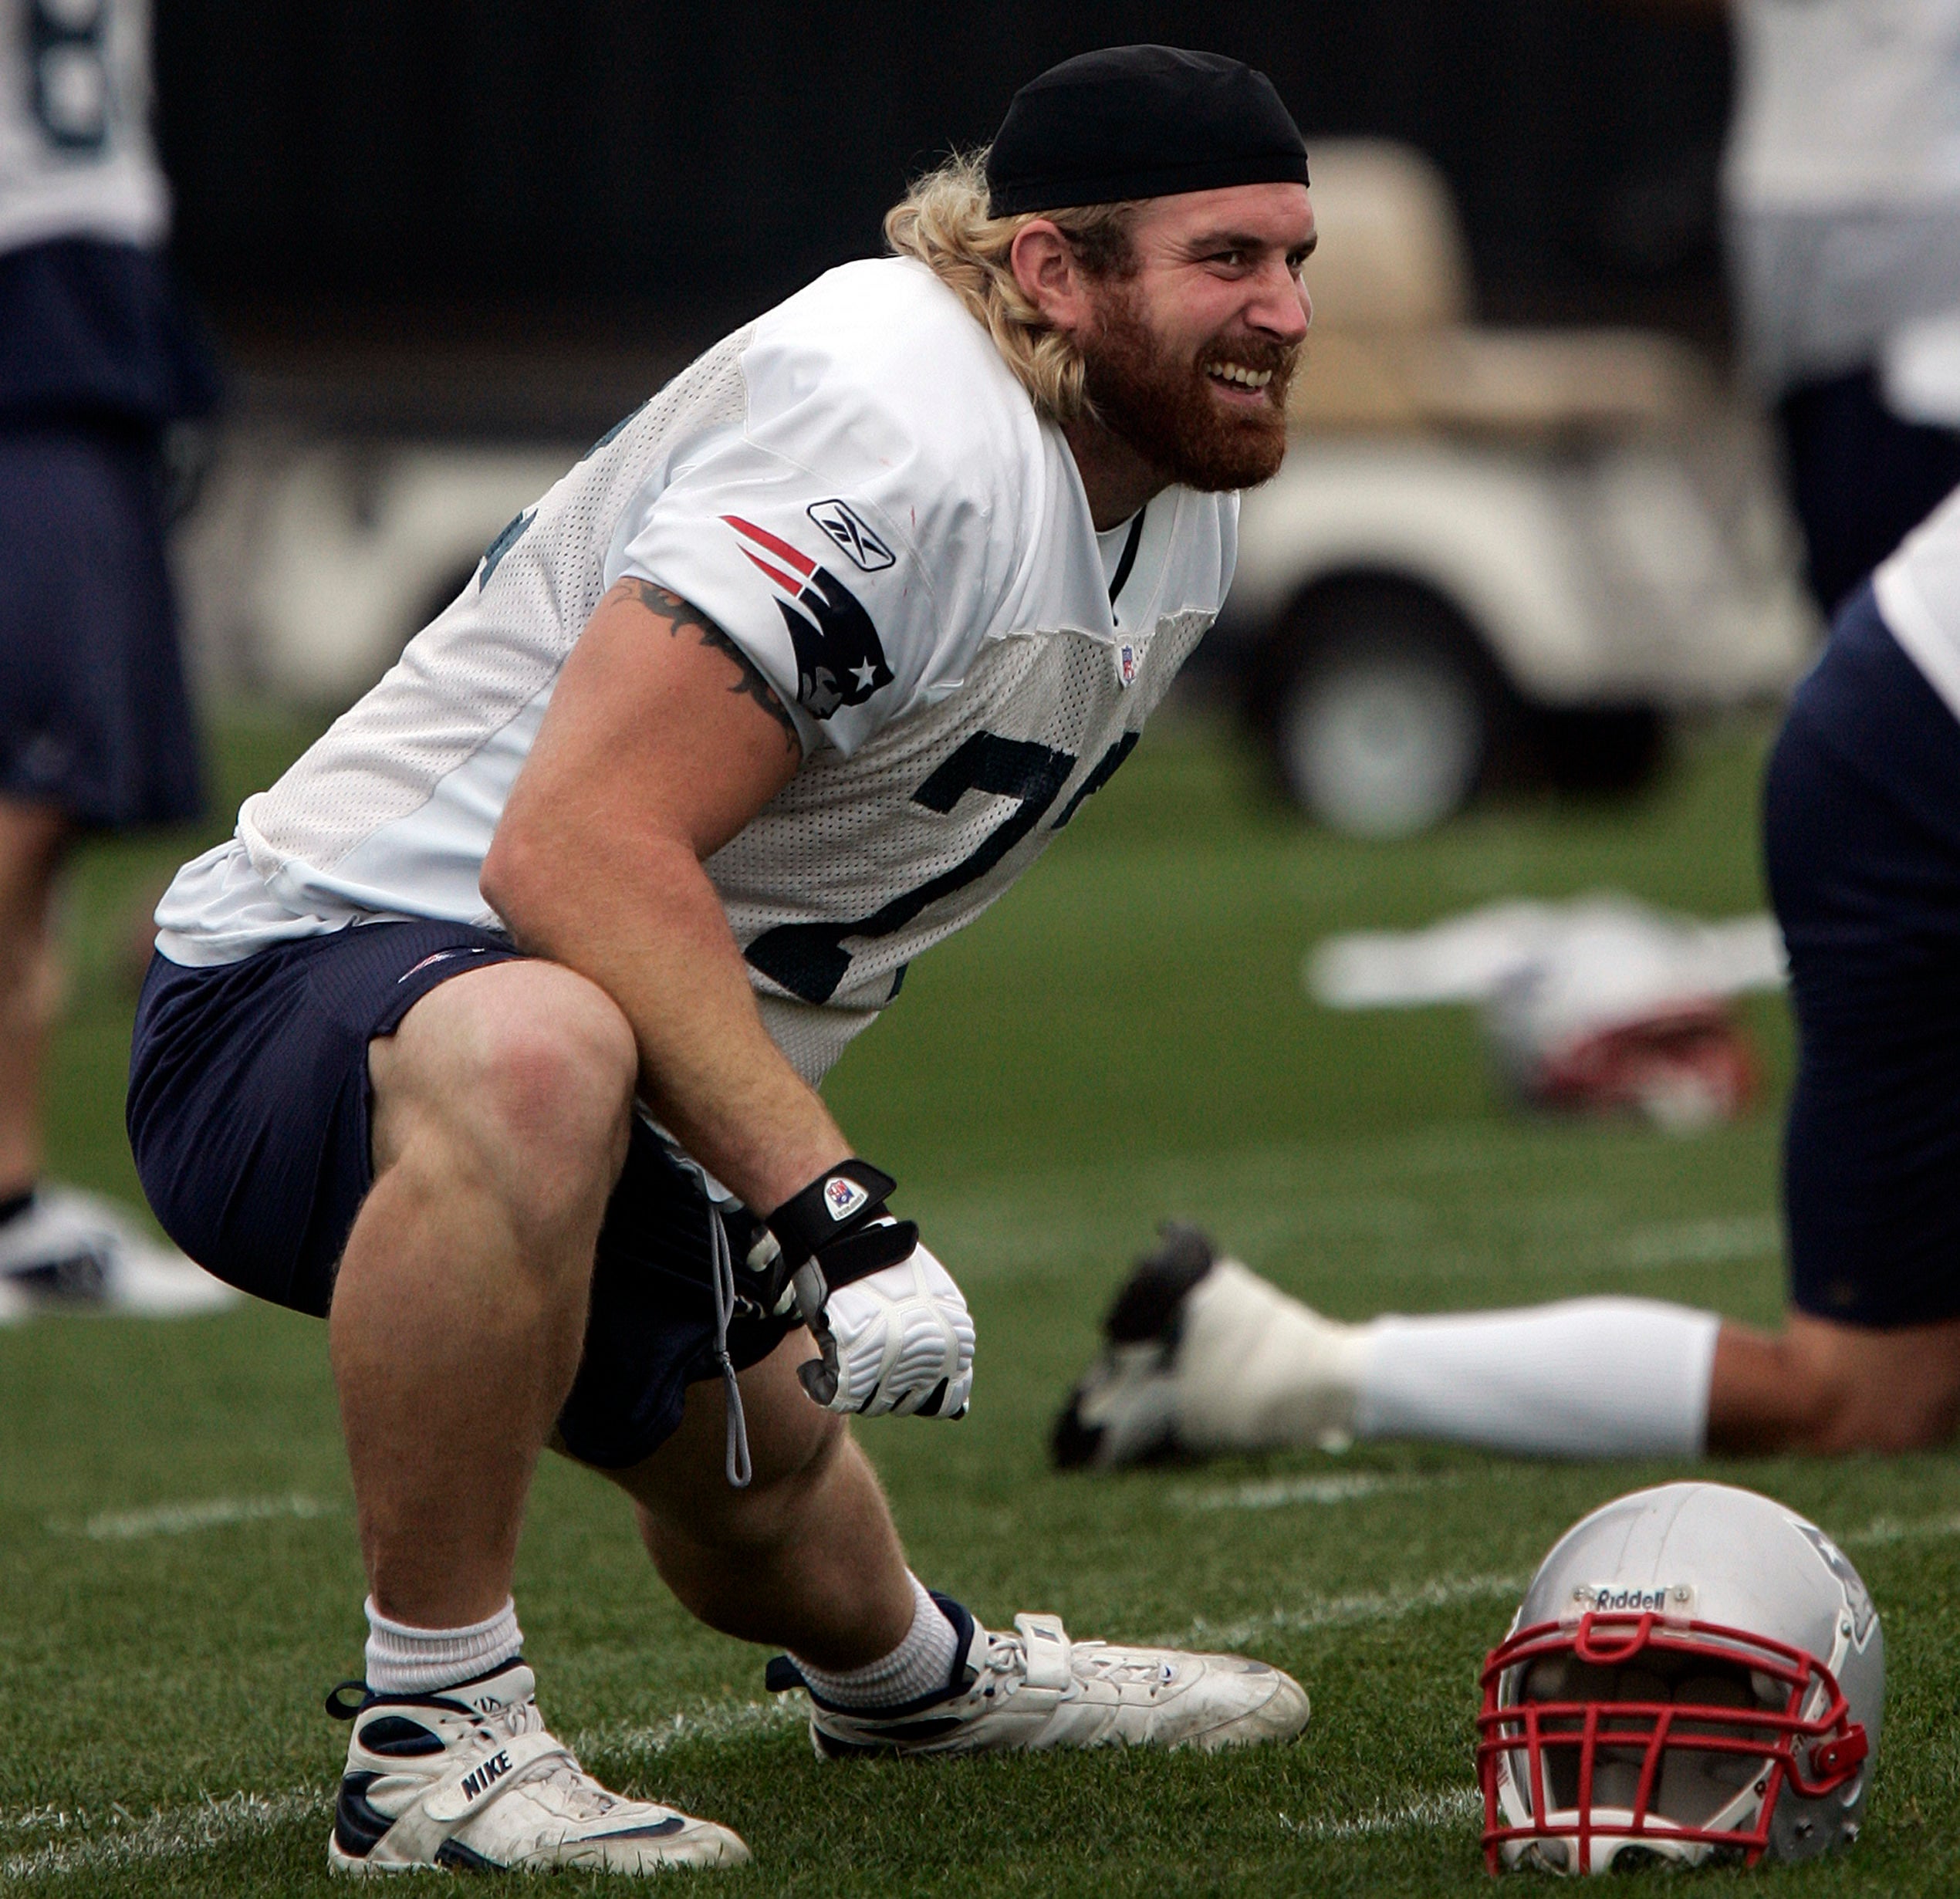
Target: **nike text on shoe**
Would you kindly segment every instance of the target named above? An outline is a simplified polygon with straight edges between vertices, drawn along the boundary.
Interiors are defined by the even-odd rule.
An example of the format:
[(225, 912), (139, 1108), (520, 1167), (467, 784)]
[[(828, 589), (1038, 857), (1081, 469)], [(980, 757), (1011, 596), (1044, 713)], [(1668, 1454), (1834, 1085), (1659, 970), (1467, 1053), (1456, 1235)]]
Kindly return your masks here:
[(1163, 1458), (1309, 1446), (1344, 1449), (1353, 1433), (1360, 1348), (1360, 1330), (1326, 1319), (1232, 1260), (1216, 1259), (1205, 1236), (1194, 1228), (1167, 1224), (1159, 1249), (1140, 1262), (1105, 1320), (1106, 1350), (1081, 1378), (1053, 1431), (1052, 1453), (1059, 1467), (1118, 1467)]
[(572, 1752), (546, 1730), (535, 1698), (532, 1672), (519, 1659), (476, 1680), (429, 1695), (367, 1696), (352, 1710), (331, 1695), (328, 1711), (354, 1724), (327, 1853), (333, 1872), (359, 1875), (435, 1867), (461, 1870), (577, 1869), (635, 1874), (677, 1865), (736, 1865), (749, 1859), (747, 1847), (733, 1831), (656, 1803), (616, 1796), (583, 1769)]
[[(810, 1734), (817, 1753), (829, 1759), (877, 1754), (938, 1755), (1115, 1745), (1193, 1746), (1206, 1750), (1297, 1737), (1310, 1712), (1306, 1693), (1284, 1672), (1243, 1657), (1071, 1641), (1056, 1617), (1021, 1614), (1012, 1634), (983, 1629), (959, 1603), (934, 1594), (960, 1640), (951, 1681), (940, 1692), (891, 1709), (835, 1708), (811, 1695)], [(806, 1684), (786, 1656), (771, 1662), (767, 1683), (776, 1692)]]

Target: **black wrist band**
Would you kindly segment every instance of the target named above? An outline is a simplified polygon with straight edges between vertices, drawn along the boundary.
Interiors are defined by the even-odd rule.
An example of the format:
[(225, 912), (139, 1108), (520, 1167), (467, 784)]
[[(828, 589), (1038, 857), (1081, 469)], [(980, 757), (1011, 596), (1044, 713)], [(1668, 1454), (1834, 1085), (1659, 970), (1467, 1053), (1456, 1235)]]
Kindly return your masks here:
[(786, 1278), (813, 1256), (884, 1215), (886, 1198), (897, 1188), (895, 1179), (862, 1160), (852, 1157), (826, 1171), (768, 1215), (765, 1222), (781, 1248)]

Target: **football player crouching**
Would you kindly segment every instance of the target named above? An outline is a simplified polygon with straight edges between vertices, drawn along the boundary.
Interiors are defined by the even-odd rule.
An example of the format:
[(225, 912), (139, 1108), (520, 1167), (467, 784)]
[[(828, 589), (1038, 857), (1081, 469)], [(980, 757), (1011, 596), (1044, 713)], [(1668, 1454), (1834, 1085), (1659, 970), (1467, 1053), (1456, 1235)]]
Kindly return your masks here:
[(353, 1726), (328, 1854), (336, 1870), (731, 1864), (748, 1850), (728, 1828), (600, 1786), (539, 1713), (510, 1588), (534, 1461), (546, 1444), (606, 1473), (623, 1490), (663, 1580), (715, 1629), (789, 1651), (772, 1678), (809, 1689), (812, 1740), (825, 1756), (1137, 1744), (1213, 1748), (1296, 1736), (1309, 1711), (1298, 1684), (1256, 1661), (1073, 1641), (1053, 1616), (995, 1631), (913, 1576), (850, 1414), (958, 1417), (970, 1389), (975, 1329), (954, 1278), (887, 1206), (892, 1178), (857, 1157), (816, 1090), (827, 1068), (895, 996), (909, 960), (980, 914), (1119, 766), (1225, 596), (1235, 559), (1238, 489), (1271, 476), (1286, 449), (1285, 393), (1309, 316), (1299, 269), (1314, 241), (1304, 145), (1269, 81), (1232, 60), (1144, 46), (1073, 59), (1022, 90), (985, 160), (956, 159), (921, 182), (887, 221), (895, 255), (836, 269), (708, 350), (500, 534), (466, 590), (410, 644), (401, 663), (172, 885), (137, 1024), (128, 1113), (140, 1177), (166, 1230), (221, 1278), (328, 1322), (370, 1590), (365, 1677), (331, 1704)]

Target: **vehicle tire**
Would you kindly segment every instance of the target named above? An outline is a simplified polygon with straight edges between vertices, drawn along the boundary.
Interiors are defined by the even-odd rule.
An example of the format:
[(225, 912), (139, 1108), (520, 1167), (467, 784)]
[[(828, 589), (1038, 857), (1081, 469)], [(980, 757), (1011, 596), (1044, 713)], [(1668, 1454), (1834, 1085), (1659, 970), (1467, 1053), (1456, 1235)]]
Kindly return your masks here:
[(1345, 834), (1382, 840), (1411, 836), (1435, 827), (1469, 802), (1515, 721), (1512, 698), (1460, 613), (1428, 590), (1396, 579), (1370, 578), (1329, 583), (1305, 600), (1255, 685), (1255, 711), (1264, 727), (1282, 786), (1294, 803), (1321, 823)]

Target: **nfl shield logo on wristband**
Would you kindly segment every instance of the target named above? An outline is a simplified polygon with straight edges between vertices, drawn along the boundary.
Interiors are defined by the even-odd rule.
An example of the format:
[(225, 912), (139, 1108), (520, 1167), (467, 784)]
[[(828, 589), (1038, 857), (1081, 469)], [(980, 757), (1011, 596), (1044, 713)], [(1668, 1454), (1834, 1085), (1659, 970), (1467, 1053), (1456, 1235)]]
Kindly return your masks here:
[(868, 1204), (870, 1196), (864, 1188), (846, 1177), (833, 1176), (825, 1182), (823, 1191), (824, 1202), (833, 1221), (840, 1222), (850, 1218)]

